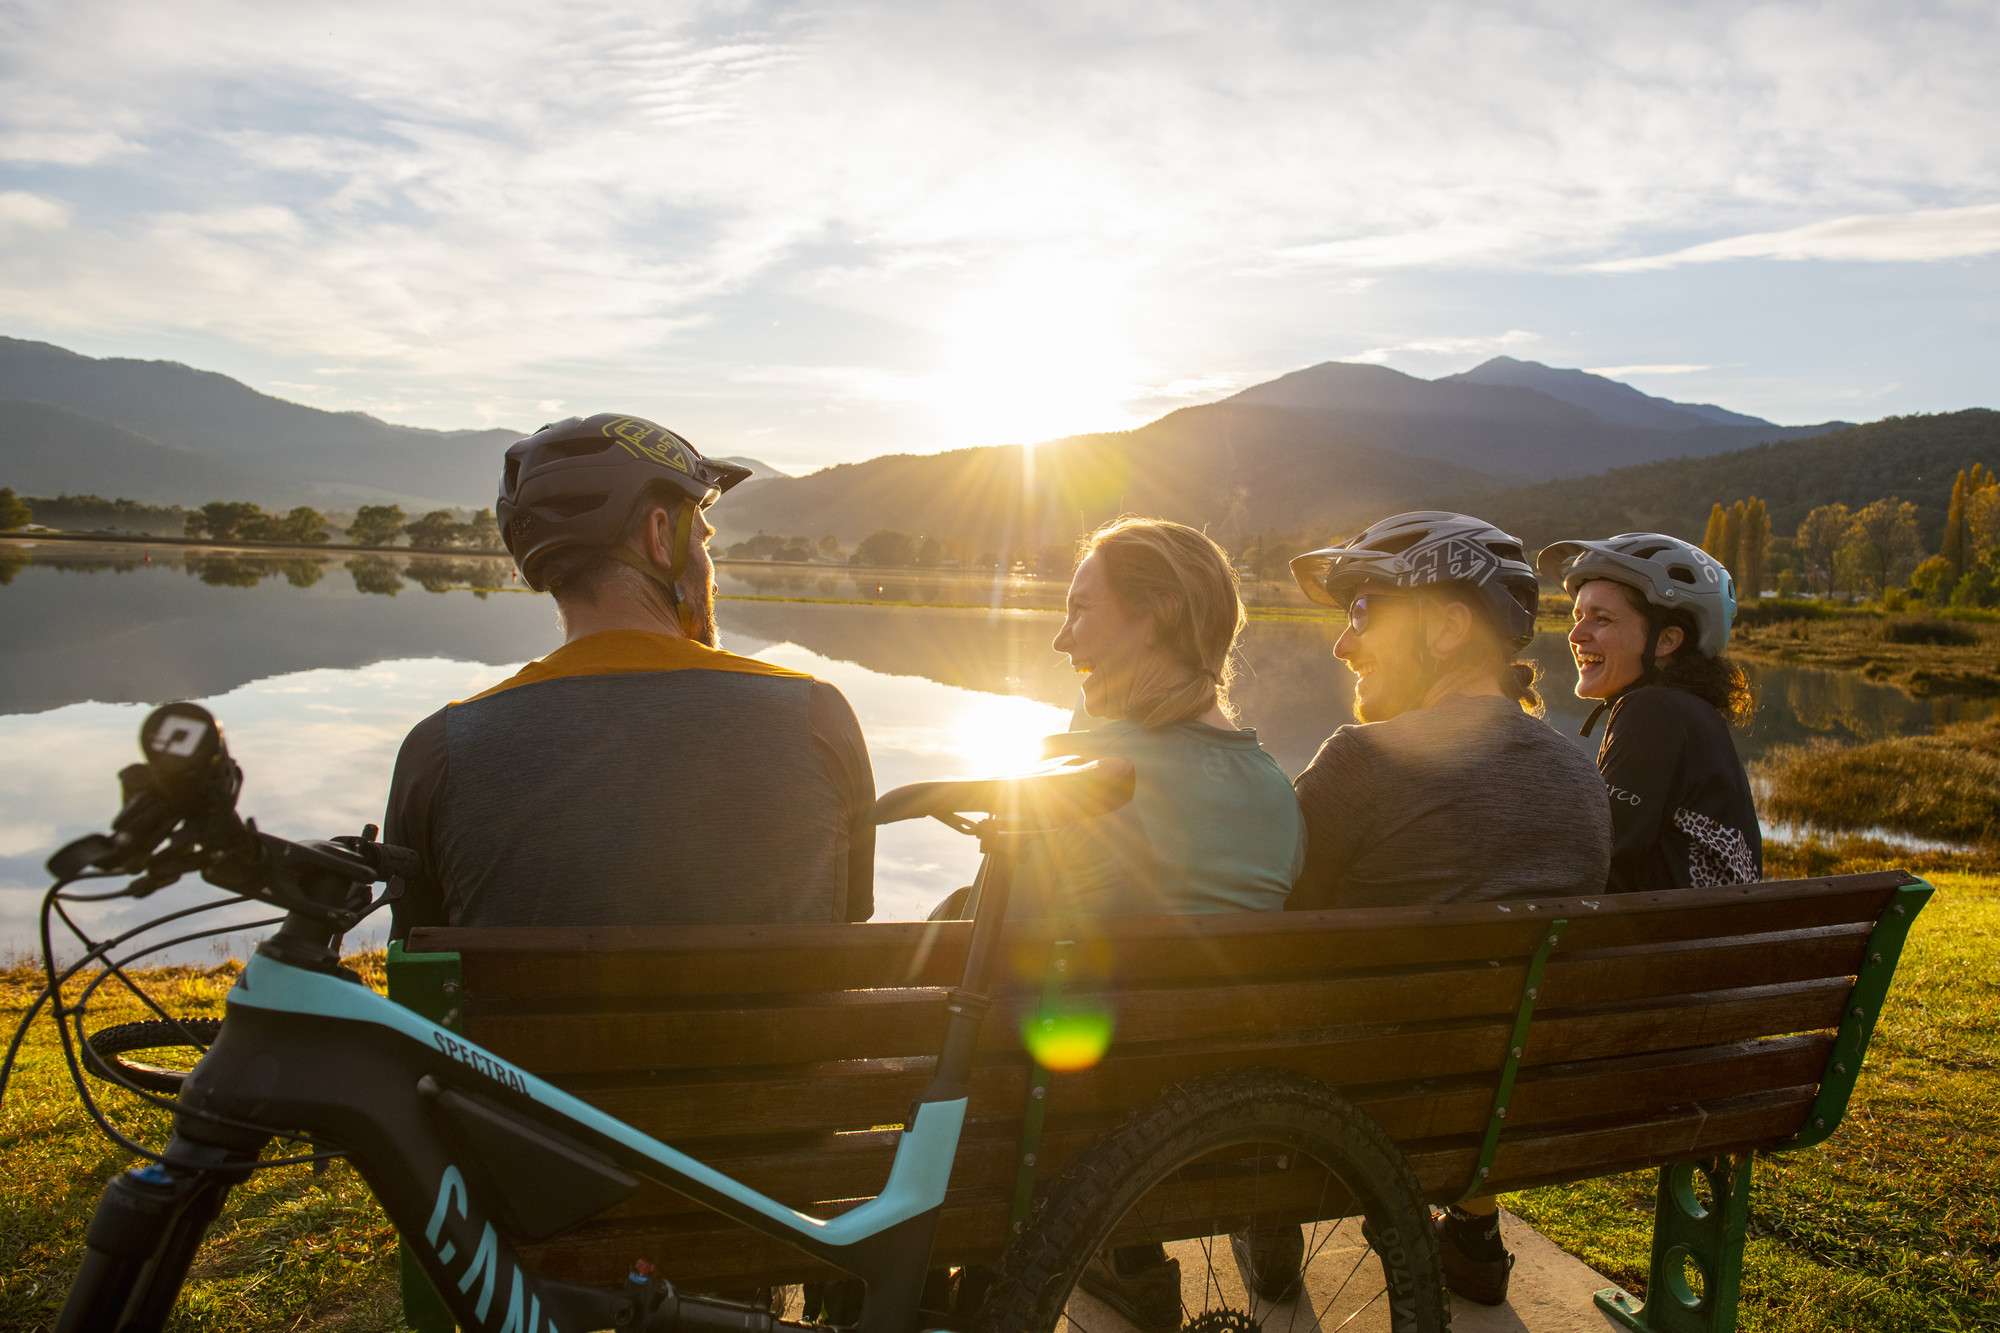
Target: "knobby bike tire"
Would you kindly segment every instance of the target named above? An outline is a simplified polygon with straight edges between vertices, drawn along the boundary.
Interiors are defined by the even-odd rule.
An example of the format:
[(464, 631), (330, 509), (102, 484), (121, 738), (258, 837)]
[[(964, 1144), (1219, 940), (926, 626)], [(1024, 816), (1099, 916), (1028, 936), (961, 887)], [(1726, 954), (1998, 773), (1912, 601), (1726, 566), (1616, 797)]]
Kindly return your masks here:
[[(1181, 1276), (1181, 1328), (1190, 1333), (1313, 1328), (1332, 1311), (1328, 1328), (1342, 1322), (1335, 1301), (1386, 1305), (1394, 1333), (1441, 1333), (1450, 1322), (1429, 1208), (1407, 1163), (1380, 1126), (1321, 1082), (1287, 1070), (1242, 1070), (1177, 1084), (1084, 1150), (1051, 1186), (1007, 1256), (977, 1324), (988, 1333), (1050, 1333), (1058, 1329), (1127, 1328), (1123, 1319), (1102, 1318), (1103, 1306), (1092, 1306), (1090, 1319), (1069, 1308), (1085, 1269), (1116, 1232), (1131, 1240), (1152, 1190), (1178, 1191), (1176, 1198), (1220, 1197), (1214, 1172), (1232, 1170), (1240, 1192), (1249, 1160), (1323, 1172), (1285, 1177), (1328, 1200), (1324, 1179), (1337, 1180), (1365, 1219), (1360, 1230), (1349, 1224), (1336, 1261), (1330, 1248), (1334, 1229), (1323, 1221), (1300, 1227), (1307, 1261), (1326, 1255), (1325, 1269), (1343, 1270), (1355, 1254), (1348, 1281), (1319, 1307), (1333, 1279), (1313, 1277), (1278, 1301), (1251, 1296), (1250, 1276), (1237, 1264), (1227, 1235), (1180, 1249), (1206, 1273)], [(1261, 1175), (1251, 1182), (1253, 1201), (1265, 1181)], [(1372, 1280), (1380, 1294), (1368, 1299), (1363, 1287)]]
[[(214, 1042), (221, 1028), (220, 1019), (184, 1019), (179, 1024), (154, 1020), (116, 1025), (91, 1033), (86, 1041), (93, 1052), (121, 1076), (146, 1091), (169, 1096), (178, 1094), (187, 1072), (120, 1058), (132, 1052), (177, 1048), (200, 1049), (188, 1041), (190, 1035), (204, 1045)], [(101, 1079), (102, 1073), (86, 1061), (84, 1066)]]

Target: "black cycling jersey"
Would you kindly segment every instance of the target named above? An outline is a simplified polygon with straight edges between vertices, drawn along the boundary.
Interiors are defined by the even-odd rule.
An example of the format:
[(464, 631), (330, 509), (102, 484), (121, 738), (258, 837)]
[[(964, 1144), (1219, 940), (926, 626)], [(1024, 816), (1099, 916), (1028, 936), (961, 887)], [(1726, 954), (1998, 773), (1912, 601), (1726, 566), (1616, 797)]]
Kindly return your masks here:
[(1720, 713), (1700, 697), (1675, 686), (1646, 685), (1627, 688), (1609, 704), (1607, 728), (1598, 754), (1598, 767), (1609, 789), (1614, 839), (1608, 890), (1615, 892), (1647, 891), (1753, 882), (1762, 877), (1761, 835), (1747, 774)]

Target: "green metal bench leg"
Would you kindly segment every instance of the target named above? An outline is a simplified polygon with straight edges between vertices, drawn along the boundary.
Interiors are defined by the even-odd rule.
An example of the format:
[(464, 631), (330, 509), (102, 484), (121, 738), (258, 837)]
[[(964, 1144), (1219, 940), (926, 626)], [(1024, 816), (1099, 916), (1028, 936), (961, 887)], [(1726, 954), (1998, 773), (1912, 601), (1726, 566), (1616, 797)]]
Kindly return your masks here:
[[(1614, 1286), (1595, 1293), (1595, 1304), (1615, 1321), (1637, 1333), (1732, 1333), (1736, 1328), (1753, 1159), (1749, 1154), (1676, 1163), (1660, 1169), (1651, 1266), (1645, 1302)], [(1696, 1185), (1706, 1181), (1708, 1202), (1704, 1205)]]
[(399, 1259), (401, 1294), (405, 1325), (417, 1333), (454, 1333), (457, 1327), (454, 1317), (404, 1242), (399, 1238)]

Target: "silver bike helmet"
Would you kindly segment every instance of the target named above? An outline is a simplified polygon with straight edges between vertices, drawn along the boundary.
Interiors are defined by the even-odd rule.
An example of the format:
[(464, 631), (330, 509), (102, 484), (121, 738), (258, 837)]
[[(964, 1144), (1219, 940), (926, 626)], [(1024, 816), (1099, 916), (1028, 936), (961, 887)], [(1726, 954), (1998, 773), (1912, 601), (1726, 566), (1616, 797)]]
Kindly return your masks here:
[(1727, 646), (1737, 602), (1733, 579), (1725, 567), (1712, 556), (1684, 540), (1659, 533), (1630, 533), (1597, 542), (1576, 540), (1554, 543), (1540, 552), (1536, 565), (1545, 577), (1559, 580), (1571, 596), (1587, 581), (1604, 577), (1630, 587), (1654, 607), (1687, 613), (1695, 624), (1697, 650), (1707, 657), (1719, 656)]
[(1445, 511), (1417, 511), (1386, 518), (1338, 545), (1300, 555), (1289, 562), (1296, 581), (1308, 597), (1319, 604), (1345, 610), (1366, 583), (1407, 589), (1456, 583), (1474, 591), (1498, 632), (1518, 647), (1532, 639), (1539, 596), (1537, 580), (1518, 539), (1473, 516)]

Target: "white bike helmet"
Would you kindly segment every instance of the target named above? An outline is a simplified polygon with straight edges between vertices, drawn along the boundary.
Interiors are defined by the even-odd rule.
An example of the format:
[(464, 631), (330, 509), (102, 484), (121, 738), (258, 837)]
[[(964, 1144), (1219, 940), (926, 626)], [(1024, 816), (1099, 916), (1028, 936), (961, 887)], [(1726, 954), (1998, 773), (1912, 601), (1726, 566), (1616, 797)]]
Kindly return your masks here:
[(1737, 603), (1733, 580), (1725, 567), (1702, 549), (1676, 537), (1655, 533), (1631, 533), (1600, 541), (1563, 541), (1541, 550), (1536, 565), (1544, 577), (1558, 579), (1571, 596), (1587, 581), (1603, 577), (1632, 588), (1651, 605), (1667, 610), (1686, 612), (1695, 624), (1697, 650), (1708, 657), (1719, 656), (1726, 648)]
[(1475, 592), (1499, 633), (1519, 647), (1532, 640), (1539, 599), (1538, 584), (1519, 540), (1476, 517), (1445, 511), (1417, 511), (1386, 518), (1339, 545), (1299, 555), (1289, 563), (1295, 579), (1310, 600), (1345, 611), (1365, 583), (1405, 588), (1458, 583)]

